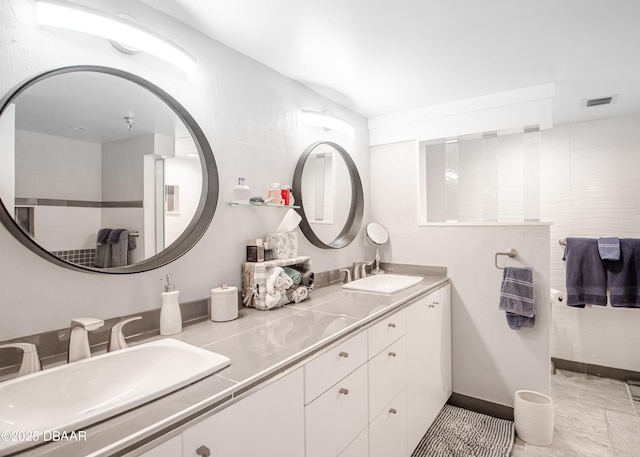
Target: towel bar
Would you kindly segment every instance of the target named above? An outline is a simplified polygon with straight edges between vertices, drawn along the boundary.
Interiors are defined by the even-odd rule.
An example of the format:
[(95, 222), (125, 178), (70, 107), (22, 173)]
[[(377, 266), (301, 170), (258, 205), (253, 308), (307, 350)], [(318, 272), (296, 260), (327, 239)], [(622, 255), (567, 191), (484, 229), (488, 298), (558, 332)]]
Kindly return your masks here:
[(513, 248), (509, 248), (506, 252), (497, 252), (495, 255), (495, 264), (496, 268), (500, 269), (504, 269), (498, 265), (498, 256), (501, 255), (505, 255), (511, 258), (513, 258), (517, 256), (518, 255), (518, 251), (517, 250)]

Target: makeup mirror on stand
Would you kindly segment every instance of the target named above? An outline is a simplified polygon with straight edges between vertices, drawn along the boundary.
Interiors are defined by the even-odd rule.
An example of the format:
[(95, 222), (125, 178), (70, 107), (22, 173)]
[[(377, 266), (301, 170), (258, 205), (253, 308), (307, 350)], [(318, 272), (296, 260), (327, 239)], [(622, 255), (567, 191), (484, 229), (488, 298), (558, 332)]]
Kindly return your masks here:
[(385, 227), (378, 223), (368, 223), (365, 232), (366, 241), (376, 247), (374, 268), (372, 269), (371, 274), (385, 274), (384, 270), (380, 269), (380, 256), (379, 247), (385, 244), (389, 241), (389, 235)]

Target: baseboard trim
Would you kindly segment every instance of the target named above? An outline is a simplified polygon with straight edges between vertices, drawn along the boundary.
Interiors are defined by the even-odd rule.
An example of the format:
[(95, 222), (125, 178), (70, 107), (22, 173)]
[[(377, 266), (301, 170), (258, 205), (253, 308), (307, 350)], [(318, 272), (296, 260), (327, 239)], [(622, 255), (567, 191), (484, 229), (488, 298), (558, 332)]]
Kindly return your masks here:
[(640, 379), (640, 372), (591, 364), (560, 359), (551, 357), (551, 360), (557, 369), (597, 376), (624, 381), (631, 379)]
[(447, 403), (455, 406), (483, 414), (502, 419), (513, 421), (514, 419), (514, 408), (479, 399), (453, 392)]

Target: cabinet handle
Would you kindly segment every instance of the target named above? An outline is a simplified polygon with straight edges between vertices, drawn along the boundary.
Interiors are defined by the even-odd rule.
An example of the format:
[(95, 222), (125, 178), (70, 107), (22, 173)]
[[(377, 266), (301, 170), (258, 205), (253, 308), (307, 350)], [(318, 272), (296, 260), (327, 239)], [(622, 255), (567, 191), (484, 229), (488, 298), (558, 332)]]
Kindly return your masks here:
[(397, 410), (395, 408), (391, 408), (389, 411), (390, 414), (397, 414)]
[(348, 358), (349, 357), (349, 353), (343, 351), (339, 353), (339, 356), (344, 358)]
[(349, 390), (346, 388), (341, 388), (339, 391), (340, 394), (347, 395), (349, 394)]
[(209, 457), (211, 456), (211, 452), (209, 448), (208, 447), (203, 445), (204, 446), (200, 446), (196, 451), (196, 454), (201, 457)]
[(389, 323), (388, 326), (390, 328), (396, 328), (396, 324), (394, 323)]
[(396, 353), (392, 351), (393, 352), (389, 352), (388, 355), (388, 356), (392, 357), (396, 357), (397, 355)]

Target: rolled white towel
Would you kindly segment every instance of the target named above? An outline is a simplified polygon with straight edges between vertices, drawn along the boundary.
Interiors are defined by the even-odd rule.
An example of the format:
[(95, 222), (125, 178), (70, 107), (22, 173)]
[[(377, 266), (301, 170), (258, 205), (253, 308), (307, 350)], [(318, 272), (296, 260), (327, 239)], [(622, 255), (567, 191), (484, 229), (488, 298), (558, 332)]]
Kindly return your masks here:
[(283, 269), (280, 267), (275, 267), (271, 268), (268, 268), (266, 272), (267, 274), (266, 289), (268, 294), (274, 295), (276, 293), (276, 289), (282, 287), (282, 282), (278, 280), (280, 279), (283, 272)]
[(281, 287), (285, 289), (290, 289), (294, 284), (294, 282), (291, 277), (283, 271), (278, 278), (279, 281), (280, 279)]
[(271, 294), (267, 293), (265, 297), (265, 302), (267, 310), (268, 309), (277, 308), (275, 307), (281, 306), (282, 296), (279, 292), (274, 293), (276, 294)]

